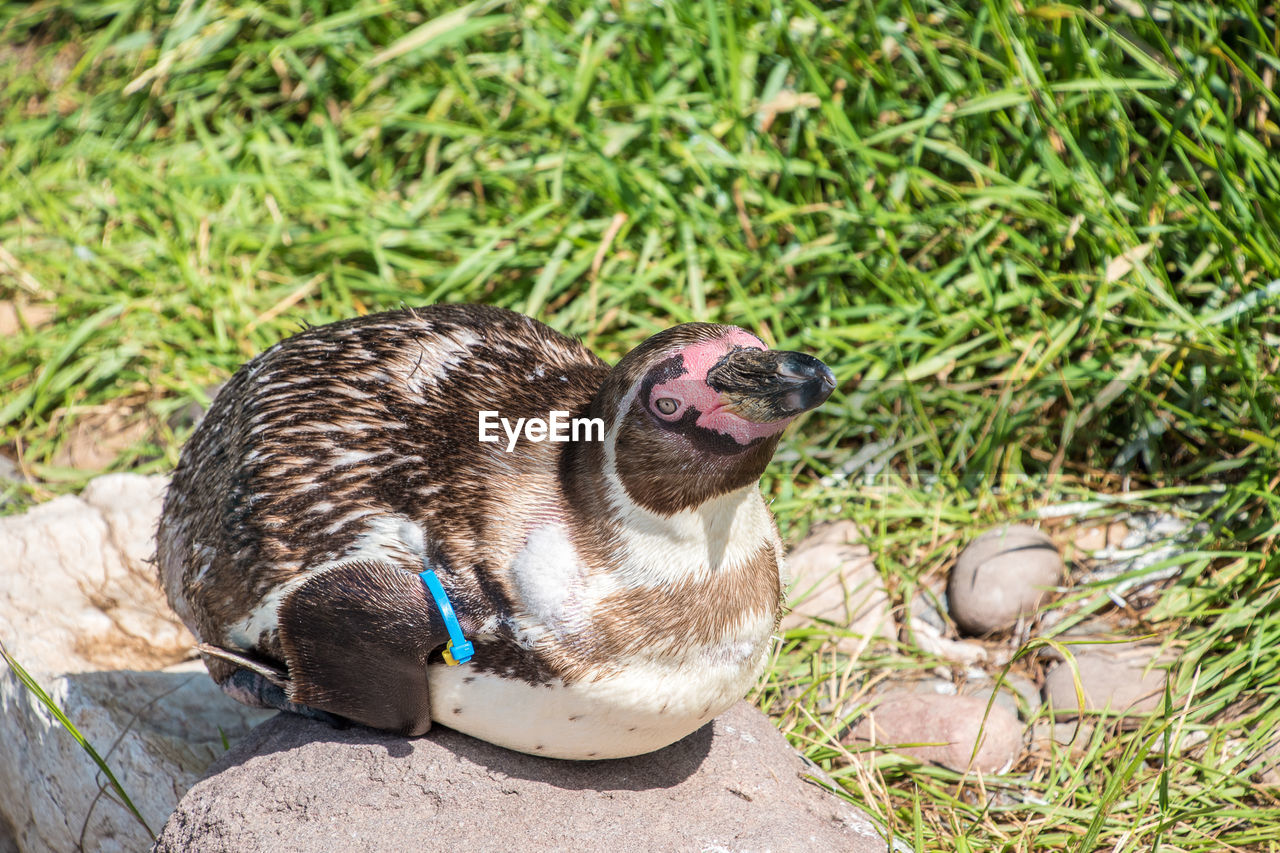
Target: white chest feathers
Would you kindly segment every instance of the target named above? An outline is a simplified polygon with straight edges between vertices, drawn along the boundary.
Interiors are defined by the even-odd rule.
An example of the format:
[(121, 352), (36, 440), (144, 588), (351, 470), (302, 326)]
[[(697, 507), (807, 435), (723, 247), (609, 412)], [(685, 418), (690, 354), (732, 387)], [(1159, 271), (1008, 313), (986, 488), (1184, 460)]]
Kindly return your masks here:
[[(744, 612), (722, 635), (700, 644), (630, 649), (598, 677), (536, 684), (483, 672), (473, 666), (431, 666), (429, 673), (432, 716), (436, 722), (511, 749), (544, 756), (575, 759), (599, 759), (635, 755), (659, 749), (691, 733), (736, 702), (749, 690), (765, 664), (776, 615), (770, 610)], [(692, 560), (686, 559), (695, 549), (688, 539), (638, 555), (630, 573), (591, 572), (585, 568), (563, 527), (550, 523), (532, 531), (511, 565), (510, 583), (519, 606), (509, 625), (519, 643), (529, 649), (547, 643), (570, 643), (590, 650), (593, 625), (612, 594), (639, 586), (661, 590), (679, 586), (678, 568), (684, 568), (684, 583), (706, 574), (708, 563), (724, 559), (724, 550), (708, 552), (705, 541)], [(670, 617), (673, 622), (692, 619), (674, 591)], [(685, 564), (655, 571), (658, 554)], [(486, 653), (482, 636), (476, 650), (478, 658)]]
[(530, 532), (523, 547), (512, 562), (510, 580), (515, 596), (516, 612), (511, 626), (521, 644), (528, 648), (545, 641), (563, 641), (568, 638), (589, 635), (591, 628), (591, 613), (612, 587), (607, 578), (600, 575), (589, 577), (563, 525), (551, 523), (540, 526)]

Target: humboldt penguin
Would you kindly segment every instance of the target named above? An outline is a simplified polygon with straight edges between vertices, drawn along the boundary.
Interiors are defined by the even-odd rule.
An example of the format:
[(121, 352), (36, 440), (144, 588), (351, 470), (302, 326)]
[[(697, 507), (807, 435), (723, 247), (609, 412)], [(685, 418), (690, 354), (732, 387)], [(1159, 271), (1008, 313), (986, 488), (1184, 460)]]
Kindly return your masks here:
[[(825, 401), (835, 387), (833, 373), (814, 356), (768, 349), (756, 336), (734, 326), (688, 323), (649, 337), (611, 368), (583, 345), (523, 315), (490, 306), (438, 305), (376, 314), (307, 329), (251, 359), (225, 384), (185, 447), (165, 498), (158, 530), (157, 568), (170, 604), (196, 637), (210, 674), (226, 693), (243, 702), (419, 736), (435, 722), (516, 751), (572, 759), (600, 759), (648, 753), (690, 734), (746, 694), (765, 666), (783, 595), (783, 550), (757, 483), (789, 422)], [(512, 430), (510, 424), (547, 422), (558, 411), (584, 427)], [(485, 418), (499, 440), (481, 440)]]

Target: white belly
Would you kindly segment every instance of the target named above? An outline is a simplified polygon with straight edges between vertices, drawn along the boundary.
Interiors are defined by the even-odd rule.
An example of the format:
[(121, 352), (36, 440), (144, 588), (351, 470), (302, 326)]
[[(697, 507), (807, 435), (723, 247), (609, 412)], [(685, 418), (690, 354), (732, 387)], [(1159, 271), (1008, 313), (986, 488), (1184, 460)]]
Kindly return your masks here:
[[(662, 748), (695, 731), (744, 696), (765, 666), (767, 638), (744, 655), (694, 652), (682, 665), (640, 660), (626, 666), (618, 674), (595, 681), (532, 686), (523, 681), (482, 673), (467, 666), (432, 665), (428, 670), (433, 721), (506, 748), (537, 755), (569, 759), (603, 759), (638, 755)], [(477, 655), (483, 654), (483, 645), (477, 645)]]

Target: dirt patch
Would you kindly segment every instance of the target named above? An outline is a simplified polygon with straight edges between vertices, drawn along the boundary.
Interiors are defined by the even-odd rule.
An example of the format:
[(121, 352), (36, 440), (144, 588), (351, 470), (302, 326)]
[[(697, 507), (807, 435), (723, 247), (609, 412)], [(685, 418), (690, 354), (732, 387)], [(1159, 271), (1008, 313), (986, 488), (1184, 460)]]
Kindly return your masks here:
[(73, 418), (65, 439), (55, 453), (51, 461), (54, 466), (93, 471), (104, 470), (117, 460), (121, 453), (151, 435), (155, 428), (154, 418), (139, 405), (132, 405), (128, 402), (113, 402), (105, 405), (78, 409), (73, 412), (60, 412), (54, 419)]
[(29, 329), (35, 329), (45, 325), (52, 320), (56, 312), (52, 305), (11, 300), (0, 300), (0, 336), (11, 336), (22, 333)]

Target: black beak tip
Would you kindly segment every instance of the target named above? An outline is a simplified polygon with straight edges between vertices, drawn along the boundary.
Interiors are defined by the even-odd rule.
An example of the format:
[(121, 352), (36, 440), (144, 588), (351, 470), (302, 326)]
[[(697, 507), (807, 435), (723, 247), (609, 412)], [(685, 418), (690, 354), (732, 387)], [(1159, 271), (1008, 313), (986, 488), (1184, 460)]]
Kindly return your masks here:
[(744, 409), (747, 418), (759, 424), (791, 418), (815, 408), (825, 402), (836, 387), (836, 379), (831, 369), (817, 358), (804, 353), (740, 348), (729, 353), (707, 373), (707, 384), (715, 390), (739, 399), (756, 401)]
[(791, 353), (788, 358), (779, 365), (778, 374), (784, 381), (795, 386), (796, 390), (789, 401), (797, 413), (810, 410), (822, 404), (836, 388), (836, 381), (833, 371), (819, 359), (800, 353)]
[(819, 363), (822, 367), (815, 378), (810, 408), (816, 407), (827, 400), (836, 387), (836, 381), (833, 371), (824, 364)]

